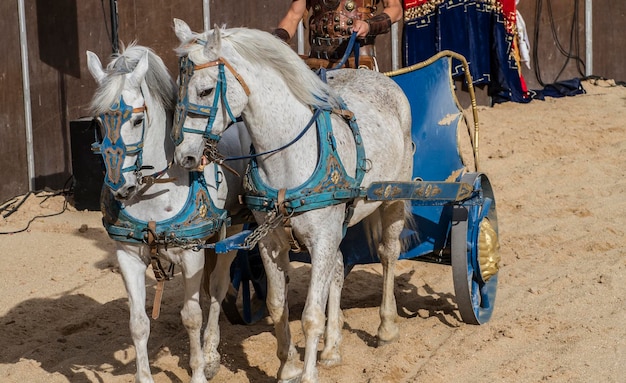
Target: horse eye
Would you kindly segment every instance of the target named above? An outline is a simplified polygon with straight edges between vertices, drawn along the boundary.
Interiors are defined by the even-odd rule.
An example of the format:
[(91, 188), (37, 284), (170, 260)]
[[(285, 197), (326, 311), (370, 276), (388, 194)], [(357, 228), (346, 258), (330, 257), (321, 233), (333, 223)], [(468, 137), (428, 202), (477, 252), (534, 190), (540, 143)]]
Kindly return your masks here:
[(213, 90), (213, 88), (207, 88), (209, 89), (205, 89), (199, 92), (198, 97), (202, 98), (207, 96), (211, 94)]
[(133, 126), (136, 127), (141, 126), (144, 120), (144, 118), (142, 117), (137, 118), (133, 123)]

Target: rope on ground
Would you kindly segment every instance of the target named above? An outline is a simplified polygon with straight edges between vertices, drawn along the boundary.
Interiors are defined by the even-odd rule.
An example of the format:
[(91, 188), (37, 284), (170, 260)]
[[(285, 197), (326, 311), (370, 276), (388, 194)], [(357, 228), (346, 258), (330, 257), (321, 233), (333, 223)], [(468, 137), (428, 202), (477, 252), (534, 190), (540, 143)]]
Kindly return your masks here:
[(70, 177), (61, 191), (52, 192), (44, 190), (43, 191), (29, 192), (20, 199), (20, 197), (15, 197), (7, 201), (0, 206), (0, 212), (8, 211), (2, 214), (2, 218), (5, 219), (17, 211), (30, 196), (33, 195), (44, 198), (40, 203), (45, 202), (48, 198), (60, 195), (64, 195), (65, 199), (61, 211), (43, 215), (36, 215), (29, 220), (24, 228), (18, 230), (6, 232), (0, 232), (0, 235), (7, 235), (20, 233), (29, 230), (31, 224), (38, 218), (45, 218), (59, 215), (63, 213), (67, 210), (68, 202), (68, 197), (71, 193), (71, 190), (67, 188), (67, 184), (73, 178)]

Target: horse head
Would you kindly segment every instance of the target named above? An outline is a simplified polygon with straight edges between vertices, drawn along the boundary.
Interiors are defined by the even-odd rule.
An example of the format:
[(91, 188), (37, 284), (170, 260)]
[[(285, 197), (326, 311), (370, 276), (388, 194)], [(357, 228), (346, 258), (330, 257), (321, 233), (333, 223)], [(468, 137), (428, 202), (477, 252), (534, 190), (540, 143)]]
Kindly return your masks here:
[[(156, 101), (158, 90), (151, 84), (146, 83), (146, 78), (157, 79), (151, 75), (149, 64), (155, 58), (160, 59), (146, 48), (132, 45), (118, 56), (104, 70), (97, 54), (87, 51), (88, 69), (98, 84), (98, 89), (92, 101), (92, 109), (97, 116), (95, 120), (99, 123), (101, 140), (93, 145), (94, 151), (102, 155), (106, 171), (104, 183), (118, 200), (127, 200), (135, 196), (144, 181), (143, 170), (168, 167), (163, 148), (168, 146), (168, 140), (163, 140), (165, 133), (164, 128), (162, 138), (148, 137), (151, 126), (159, 125), (165, 127), (167, 118), (161, 102)], [(171, 85), (162, 80), (160, 85), (163, 89), (161, 96), (165, 99), (173, 99), (173, 83), (170, 78)], [(158, 150), (148, 150), (153, 147)]]
[(210, 161), (214, 160), (217, 145), (223, 133), (241, 114), (248, 100), (249, 92), (247, 85), (226, 56), (233, 57), (232, 61), (237, 61), (237, 57), (229, 45), (223, 44), (223, 30), (217, 27), (202, 34), (194, 33), (184, 21), (175, 19), (175, 32), (182, 45), (176, 50), (180, 58), (179, 90), (172, 134), (172, 138), (176, 144), (175, 161), (184, 168), (193, 169), (202, 164), (203, 156)]

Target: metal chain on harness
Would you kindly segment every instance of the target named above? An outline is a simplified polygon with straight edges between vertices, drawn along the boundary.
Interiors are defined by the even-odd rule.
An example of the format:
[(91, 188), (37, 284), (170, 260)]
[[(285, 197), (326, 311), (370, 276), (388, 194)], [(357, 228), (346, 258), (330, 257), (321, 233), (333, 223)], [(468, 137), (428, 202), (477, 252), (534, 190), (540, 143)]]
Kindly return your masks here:
[(268, 213), (267, 218), (264, 223), (258, 226), (244, 241), (244, 247), (248, 249), (252, 249), (256, 244), (270, 232), (276, 228), (283, 220), (283, 214), (278, 214), (275, 210)]
[[(164, 235), (157, 235), (156, 232), (152, 232), (152, 241), (150, 242), (144, 236), (143, 242), (148, 245), (152, 245), (162, 247), (166, 250), (170, 247), (175, 247), (187, 250), (191, 249), (195, 251), (197, 246), (203, 244), (205, 241), (202, 239), (194, 239), (190, 240), (185, 238), (178, 237), (176, 236), (168, 237)], [(142, 230), (149, 233), (151, 232), (149, 228)]]
[[(158, 257), (158, 245), (155, 240), (156, 225), (156, 221), (148, 221), (148, 231), (146, 241), (150, 249), (151, 263), (152, 267), (157, 283), (153, 305), (152, 318), (156, 320), (160, 314), (160, 308), (164, 287), (164, 281), (171, 279), (169, 274), (164, 269)], [(173, 267), (171, 267), (170, 270), (173, 276)]]
[(214, 162), (221, 164), (224, 162), (224, 156), (218, 152), (218, 141), (211, 139), (206, 139), (205, 146), (203, 154), (207, 159), (209, 163)]
[(205, 146), (203, 153), (203, 155), (206, 159), (208, 164), (214, 162), (225, 168), (238, 177), (240, 177), (239, 173), (231, 167), (225, 164), (225, 158), (223, 154), (219, 153), (218, 148), (218, 141), (213, 139), (206, 139)]

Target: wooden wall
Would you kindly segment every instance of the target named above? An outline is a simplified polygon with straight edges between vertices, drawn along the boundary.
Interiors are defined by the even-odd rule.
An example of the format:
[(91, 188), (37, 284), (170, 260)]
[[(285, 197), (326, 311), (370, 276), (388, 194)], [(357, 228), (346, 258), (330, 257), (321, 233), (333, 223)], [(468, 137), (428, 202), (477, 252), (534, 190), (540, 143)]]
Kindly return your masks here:
[[(531, 64), (531, 70), (523, 66), (523, 74), (530, 89), (542, 88), (541, 83), (548, 84), (577, 77), (584, 77), (586, 73), (584, 63), (586, 58), (585, 33), (585, 0), (545, 0), (539, 1), (521, 0), (517, 6), (526, 24), (532, 50), (538, 63)], [(592, 75), (623, 81), (626, 81), (626, 66), (623, 62), (626, 58), (626, 0), (595, 0), (592, 7), (593, 67)], [(576, 60), (577, 56), (582, 60), (582, 64)]]
[(18, 10), (16, 2), (2, 1), (0, 5), (0, 14), (3, 15), (4, 21), (0, 26), (0, 46), (4, 50), (0, 57), (0, 180), (0, 203), (11, 197), (27, 192), (29, 186), (27, 173), (26, 160), (27, 155), (26, 148), (25, 121), (23, 105), (23, 99), (24, 93), (22, 87)]
[[(89, 115), (88, 106), (96, 86), (86, 67), (86, 50), (94, 51), (105, 63), (111, 53), (109, 0), (24, 0), (30, 84), (35, 177), (35, 190), (46, 188), (58, 190), (66, 186), (72, 175), (69, 122)], [(0, 6), (3, 21), (0, 25), (0, 45), (4, 49), (0, 58), (0, 163), (0, 202), (29, 191), (27, 160), (26, 121), (24, 110), (18, 15), (18, 0), (2, 0)], [(203, 0), (119, 0), (119, 41), (126, 44), (134, 40), (140, 44), (152, 47), (164, 60), (173, 75), (177, 74), (177, 61), (172, 51), (178, 42), (172, 30), (172, 18), (184, 19), (196, 32), (203, 29)], [(554, 23), (561, 43), (569, 49), (569, 29), (578, 3), (577, 27), (579, 32), (580, 54), (584, 61), (584, 0), (564, 0), (540, 1), (520, 0), (519, 8), (527, 24), (531, 42), (535, 27), (539, 25), (538, 56), (542, 79), (546, 84), (553, 81), (566, 59), (559, 54), (550, 30), (550, 19), (546, 8), (548, 3), (553, 7)], [(594, 74), (626, 81), (626, 68), (623, 64), (626, 47), (625, 21), (626, 3), (622, 0), (595, 0), (594, 5)], [(210, 22), (230, 27), (245, 26), (266, 30), (274, 28), (289, 5), (289, 0), (250, 1), (210, 0)], [(381, 71), (391, 70), (391, 38), (388, 34), (377, 39), (377, 51)], [(580, 77), (572, 60), (559, 79)], [(531, 88), (539, 86), (534, 72), (524, 69), (525, 76)], [(544, 4), (535, 23), (535, 12), (539, 3)]]

